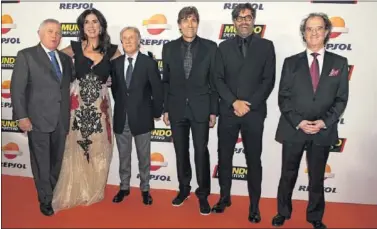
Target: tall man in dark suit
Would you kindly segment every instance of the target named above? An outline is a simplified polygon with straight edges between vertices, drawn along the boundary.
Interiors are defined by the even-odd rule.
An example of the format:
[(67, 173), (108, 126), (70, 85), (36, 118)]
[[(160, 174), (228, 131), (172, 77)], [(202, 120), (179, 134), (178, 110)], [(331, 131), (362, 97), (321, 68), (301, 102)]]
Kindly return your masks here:
[(215, 80), (216, 88), (220, 96), (220, 112), (218, 132), (218, 167), (220, 190), (220, 199), (217, 204), (212, 208), (213, 212), (222, 213), (226, 207), (231, 206), (231, 201), (230, 194), (232, 178), (232, 162), (235, 144), (240, 130), (243, 141), (248, 172), (247, 178), (250, 200), (249, 217), (249, 221), (255, 223), (259, 223), (261, 219), (259, 208), (259, 202), (261, 194), (262, 168), (260, 157), (262, 152), (262, 141), (264, 126), (264, 122), (267, 112), (266, 101), (274, 87), (275, 79), (275, 55), (274, 46), (272, 42), (266, 39), (261, 38), (252, 33), (256, 15), (256, 11), (252, 7), (250, 3), (240, 4), (232, 11), (232, 18), (237, 31), (236, 36), (220, 43), (216, 63), (216, 71)]
[(134, 137), (139, 163), (140, 181), (140, 189), (142, 193), (143, 203), (146, 205), (151, 205), (153, 200), (149, 192), (150, 188), (150, 158), (151, 132), (154, 128), (154, 118), (157, 119), (161, 117), (163, 106), (163, 88), (160, 75), (156, 61), (140, 52), (139, 51), (141, 35), (138, 29), (134, 27), (126, 27), (120, 32), (120, 37), (125, 54), (112, 61), (112, 92), (115, 103), (114, 106), (114, 129), (119, 155), (120, 190), (113, 199), (113, 202), (118, 203), (123, 201), (124, 197), (129, 195), (130, 191), (132, 139)]
[(166, 125), (171, 125), (176, 156), (177, 169), (179, 185), (179, 192), (172, 202), (173, 206), (180, 206), (189, 197), (191, 188), (190, 183), (192, 176), (192, 172), (190, 163), (189, 144), (189, 134), (191, 129), (193, 141), (196, 173), (198, 187), (195, 192), (199, 200), (200, 209), (200, 213), (204, 215), (210, 214), (211, 209), (207, 199), (210, 193), (211, 183), (209, 153), (207, 148), (209, 135), (209, 128), (215, 126), (218, 109), (218, 95), (215, 90), (211, 78), (214, 71), (217, 45), (215, 42), (197, 36), (197, 31), (199, 23), (199, 15), (196, 7), (185, 7), (178, 13), (178, 23), (182, 36), (175, 40), (164, 45), (162, 54), (163, 64), (163, 76), (165, 103), (164, 104), (164, 121)]
[(51, 204), (53, 192), (60, 172), (63, 156), (66, 136), (69, 130), (69, 112), (70, 104), (69, 89), (71, 80), (73, 77), (73, 66), (70, 57), (63, 53), (57, 50), (61, 39), (61, 34), (60, 23), (54, 19), (46, 19), (41, 24), (38, 32), (40, 39), (40, 43), (36, 46), (24, 49), (18, 52), (11, 80), (11, 96), (13, 107), (13, 119), (18, 120), (18, 124), (21, 130), (28, 133), (29, 147), (30, 151), (31, 167), (37, 191), (40, 204), (40, 210), (44, 215), (49, 216), (54, 214)]
[(338, 141), (338, 134), (337, 125), (339, 118), (346, 108), (348, 97), (348, 61), (344, 57), (325, 51), (324, 45), (328, 42), (332, 27), (327, 15), (313, 13), (303, 20), (300, 28), (303, 39), (307, 46), (305, 51), (285, 59), (281, 76), (278, 101), (281, 114), (275, 139), (283, 145), (282, 154), (282, 171), (278, 191), (278, 214), (273, 218), (272, 225), (277, 226), (283, 225), (285, 220), (291, 218), (292, 208), (292, 193), (297, 179), (300, 162), (305, 149), (309, 174), (309, 204), (307, 210), (307, 221), (311, 223), (314, 228), (327, 228), (322, 222), (325, 207), (324, 192), (324, 176), (326, 164), (329, 154), (330, 146)]

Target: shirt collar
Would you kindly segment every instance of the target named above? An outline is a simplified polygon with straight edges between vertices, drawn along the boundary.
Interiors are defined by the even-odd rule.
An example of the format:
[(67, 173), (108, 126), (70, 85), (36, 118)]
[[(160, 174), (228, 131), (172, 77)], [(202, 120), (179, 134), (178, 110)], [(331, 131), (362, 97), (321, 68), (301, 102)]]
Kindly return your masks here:
[(238, 44), (243, 44), (241, 43), (242, 39), (246, 39), (247, 44), (250, 44), (251, 41), (253, 36), (253, 33), (251, 34), (245, 38), (243, 38), (238, 35), (236, 37)]
[[(322, 48), (317, 52), (319, 55), (319, 56), (323, 57), (325, 52), (325, 48), (324, 47)], [(311, 56), (312, 52), (313, 54), (314, 52), (307, 48), (306, 52), (308, 56)]]
[(191, 41), (193, 42), (188, 42), (183, 39), (183, 35), (181, 38), (181, 42), (185, 45), (187, 46), (191, 43), (193, 45), (195, 45), (196, 44), (198, 40), (198, 36), (194, 36), (196, 37)]
[(41, 41), (40, 43), (41, 45), (44, 50), (47, 54), (51, 52), (52, 51), (56, 52), (56, 50), (50, 50), (43, 45)]
[(125, 57), (127, 58), (125, 58), (128, 62), (128, 58), (132, 58), (134, 62), (134, 59), (135, 61), (138, 55), (139, 51), (136, 52), (136, 53), (131, 56), (125, 53)]

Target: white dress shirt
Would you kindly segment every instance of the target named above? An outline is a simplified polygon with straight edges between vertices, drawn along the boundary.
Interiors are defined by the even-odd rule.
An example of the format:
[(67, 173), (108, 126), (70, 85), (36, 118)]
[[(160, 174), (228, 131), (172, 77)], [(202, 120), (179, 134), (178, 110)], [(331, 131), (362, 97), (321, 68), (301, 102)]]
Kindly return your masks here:
[[(325, 49), (324, 47), (317, 52), (319, 55), (317, 57), (317, 58), (319, 65), (319, 77), (321, 74), (323, 65)], [(310, 54), (314, 53), (314, 52), (308, 49), (306, 51), (309, 67), (310, 70), (310, 68), (312, 63), (314, 59), (314, 57)]]
[[(62, 65), (60, 60), (58, 52), (55, 50), (54, 53), (55, 51), (55, 55), (59, 65), (60, 71), (63, 73)], [(48, 49), (41, 43), (40, 43), (42, 47), (46, 53), (50, 60), (51, 62), (51, 58), (49, 54), (49, 53), (52, 51)]]
[(134, 55), (130, 56), (127, 54), (125, 54), (125, 58), (124, 63), (125, 63), (124, 68), (124, 76), (126, 80), (127, 67), (128, 69), (129, 63), (128, 58), (132, 58), (133, 59), (132, 62), (132, 66), (134, 71), (136, 61), (139, 51), (137, 51)]

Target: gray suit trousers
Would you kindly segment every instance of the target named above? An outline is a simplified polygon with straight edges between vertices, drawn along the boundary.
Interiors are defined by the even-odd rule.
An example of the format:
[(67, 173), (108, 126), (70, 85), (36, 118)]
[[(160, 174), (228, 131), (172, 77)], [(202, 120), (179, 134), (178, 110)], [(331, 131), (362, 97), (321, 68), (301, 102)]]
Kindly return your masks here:
[(122, 134), (115, 134), (119, 155), (119, 173), (121, 182), (120, 187), (121, 190), (130, 190), (131, 166), (132, 140), (134, 137), (135, 142), (138, 160), (138, 164), (140, 176), (140, 187), (141, 191), (149, 191), (150, 187), (149, 183), (150, 177), (150, 166), (151, 162), (150, 158), (151, 132), (135, 136), (132, 135), (128, 124), (128, 118), (126, 117), (125, 125)]

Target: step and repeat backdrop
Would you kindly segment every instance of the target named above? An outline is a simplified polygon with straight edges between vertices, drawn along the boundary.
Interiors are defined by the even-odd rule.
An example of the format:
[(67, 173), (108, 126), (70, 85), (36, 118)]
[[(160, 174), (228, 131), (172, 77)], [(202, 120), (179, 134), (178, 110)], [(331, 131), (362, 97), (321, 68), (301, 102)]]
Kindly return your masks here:
[[(276, 53), (276, 85), (268, 101), (268, 116), (265, 122), (265, 129), (262, 159), (263, 167), (263, 177), (262, 196), (276, 198), (281, 168), (281, 145), (274, 141), (274, 137), (280, 113), (277, 103), (277, 94), (281, 70), (284, 58), (302, 51), (305, 47), (300, 36), (299, 27), (301, 20), (310, 12), (323, 12), (328, 14), (334, 26), (334, 31), (326, 48), (330, 51), (347, 57), (349, 62), (350, 97), (348, 107), (339, 122), (340, 137), (338, 143), (332, 147), (325, 173), (326, 201), (356, 203), (377, 204), (377, 171), (376, 167), (377, 157), (377, 127), (376, 123), (377, 111), (377, 61), (376, 52), (377, 31), (375, 29), (374, 15), (377, 10), (377, 3), (358, 2), (354, 1), (347, 4), (339, 4), (332, 2), (322, 3), (314, 1), (305, 2), (251, 2), (257, 10), (255, 33), (274, 42)], [(161, 53), (163, 44), (180, 36), (177, 21), (178, 12), (183, 6), (193, 5), (198, 8), (200, 15), (199, 36), (212, 40), (218, 43), (234, 35), (235, 29), (232, 24), (231, 15), (232, 9), (238, 4), (234, 2), (46, 2), (22, 2), (2, 4), (2, 80), (2, 144), (2, 174), (32, 177), (27, 137), (20, 132), (12, 118), (12, 103), (9, 90), (12, 71), (18, 50), (35, 45), (39, 42), (37, 32), (40, 22), (47, 18), (55, 18), (61, 22), (63, 37), (59, 48), (64, 48), (73, 40), (77, 40), (78, 28), (75, 22), (80, 13), (89, 8), (95, 8), (101, 11), (107, 19), (112, 43), (119, 45), (119, 50), (123, 52), (120, 44), (119, 33), (124, 26), (135, 26), (140, 29), (142, 36), (141, 52), (153, 52), (162, 71)], [(161, 121), (156, 121), (156, 129), (152, 132), (151, 171), (151, 188), (168, 189), (174, 190), (178, 188), (175, 157), (171, 130)], [(232, 195), (248, 195), (246, 179), (247, 173), (243, 144), (240, 136), (234, 150)], [(209, 149), (211, 162), (212, 193), (219, 193), (217, 165), (217, 132), (216, 127), (210, 131)], [(297, 199), (308, 200), (308, 184), (306, 160), (304, 155), (293, 197)], [(108, 182), (110, 184), (119, 184), (118, 166), (119, 160), (117, 148), (114, 144), (113, 157)], [(134, 150), (132, 157), (132, 185), (138, 188), (139, 180), (137, 156)], [(197, 187), (194, 168), (193, 170), (192, 191)], [(194, 167), (193, 148), (191, 143), (191, 163)]]

